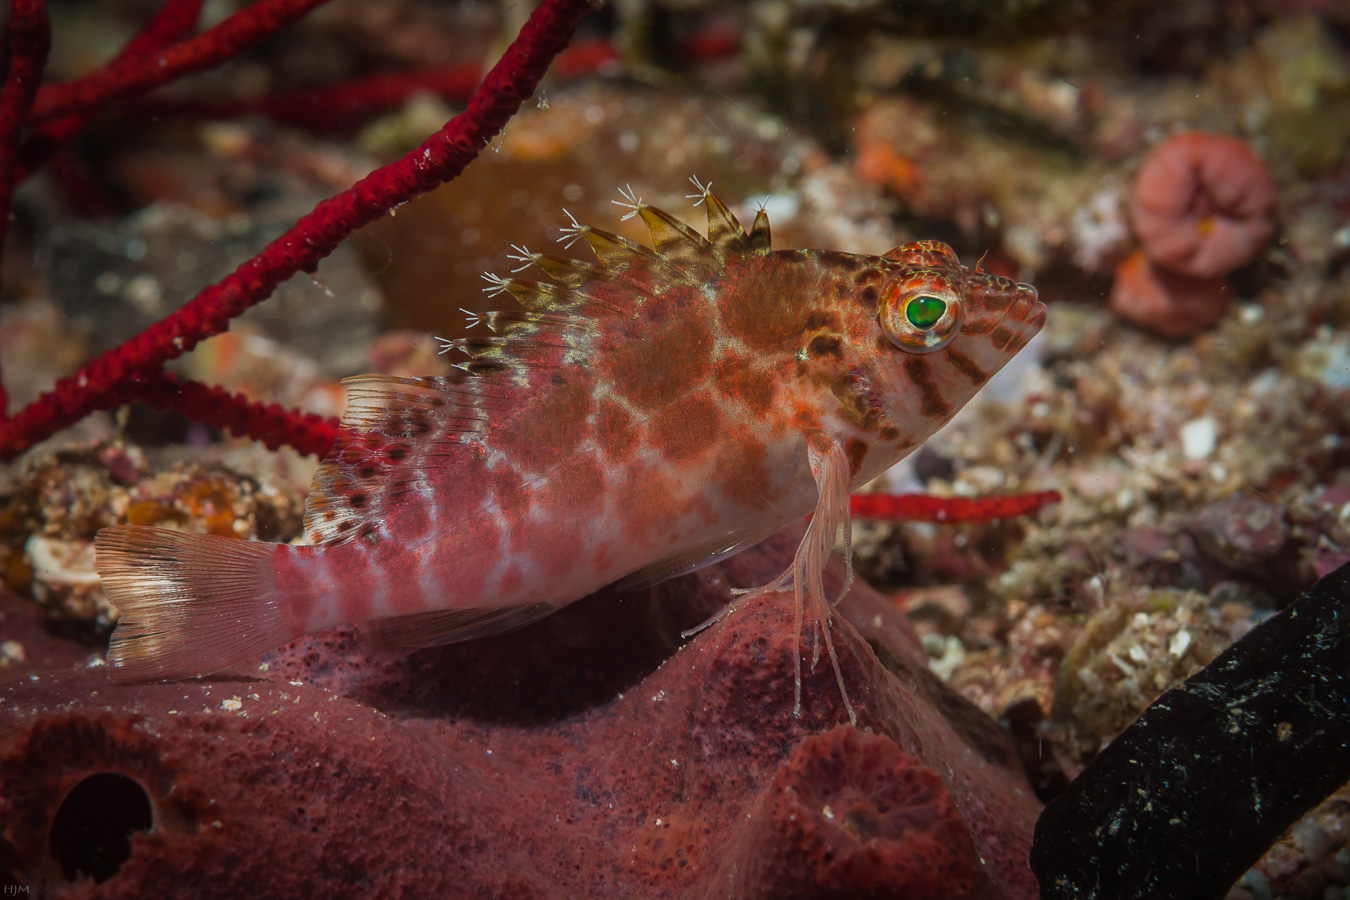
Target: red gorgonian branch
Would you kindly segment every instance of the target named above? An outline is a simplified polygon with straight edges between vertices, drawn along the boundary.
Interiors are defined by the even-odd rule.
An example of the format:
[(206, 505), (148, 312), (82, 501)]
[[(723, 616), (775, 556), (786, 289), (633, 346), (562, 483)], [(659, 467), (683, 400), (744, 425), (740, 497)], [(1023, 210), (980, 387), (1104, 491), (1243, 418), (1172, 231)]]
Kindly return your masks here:
[[(333, 83), (277, 92), (256, 99), (207, 101), (193, 99), (153, 98), (135, 104), (129, 112), (136, 116), (185, 117), (218, 121), (249, 115), (260, 115), (284, 125), (301, 128), (313, 134), (338, 135), (354, 133), (372, 117), (401, 108), (414, 94), (429, 93), (449, 102), (464, 102), (481, 80), (483, 65), (476, 62), (463, 62), (376, 74)], [(593, 73), (619, 61), (620, 55), (614, 44), (606, 40), (594, 39), (571, 44), (556, 58), (552, 66), (553, 74), (566, 78)]]
[[(466, 109), (406, 156), (369, 174), (350, 189), (323, 202), (253, 258), (133, 339), (99, 356), (0, 425), (0, 459), (10, 458), (89, 413), (125, 397), (131, 385), (225, 328), (233, 317), (270, 296), (278, 284), (300, 272), (314, 273), (319, 262), (353, 232), (397, 206), (458, 176), (534, 92), (553, 58), (565, 47), (580, 19), (593, 8), (587, 0), (544, 0), (471, 98)], [(72, 101), (52, 101), (45, 109), (60, 115), (79, 107)], [(272, 6), (293, 8), (297, 1)]]
[(258, 0), (213, 27), (186, 41), (146, 53), (122, 55), (112, 64), (88, 76), (60, 84), (42, 87), (33, 103), (32, 122), (40, 122), (67, 115), (87, 113), (127, 97), (137, 95), (190, 74), (215, 67), (235, 57), (264, 38), (293, 23), (327, 0)]
[(121, 391), (109, 397), (106, 408), (110, 409), (132, 402), (141, 403), (157, 410), (182, 413), (194, 421), (258, 441), (274, 451), (287, 445), (299, 453), (324, 457), (341, 431), (337, 420), (312, 413), (302, 414), (287, 410), (278, 404), (269, 404), (253, 401), (244, 395), (179, 377), (169, 372), (156, 370), (129, 379)]
[[(192, 31), (199, 19), (204, 0), (168, 0), (148, 24), (133, 36), (104, 69), (111, 70), (126, 62), (158, 51), (181, 40)], [(55, 150), (80, 131), (94, 114), (91, 109), (81, 113), (67, 115), (36, 125), (20, 147), (14, 183), (21, 183), (47, 160)]]
[[(9, 63), (3, 90), (0, 94), (0, 248), (8, 231), (10, 204), (15, 183), (18, 148), (24, 126), (29, 116), (45, 64), (50, 44), (50, 23), (43, 0), (12, 0), (9, 15)], [(8, 396), (0, 380), (0, 417), (7, 414)]]
[(978, 522), (1015, 518), (1031, 514), (1062, 499), (1060, 493), (1052, 490), (1011, 495), (999, 495), (979, 498), (941, 497), (924, 494), (853, 494), (850, 499), (851, 513), (857, 517), (884, 520), (924, 521), (941, 523)]

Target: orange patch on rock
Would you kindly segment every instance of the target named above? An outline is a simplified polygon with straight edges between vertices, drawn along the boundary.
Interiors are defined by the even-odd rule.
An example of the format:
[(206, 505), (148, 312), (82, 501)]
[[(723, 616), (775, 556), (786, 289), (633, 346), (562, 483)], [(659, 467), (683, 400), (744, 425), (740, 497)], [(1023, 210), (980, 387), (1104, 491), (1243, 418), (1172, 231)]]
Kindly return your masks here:
[(684, 397), (668, 405), (648, 423), (648, 436), (653, 446), (671, 462), (681, 462), (692, 459), (720, 443), (722, 436), (720, 432), (721, 416), (715, 404), (709, 397), (697, 394)]

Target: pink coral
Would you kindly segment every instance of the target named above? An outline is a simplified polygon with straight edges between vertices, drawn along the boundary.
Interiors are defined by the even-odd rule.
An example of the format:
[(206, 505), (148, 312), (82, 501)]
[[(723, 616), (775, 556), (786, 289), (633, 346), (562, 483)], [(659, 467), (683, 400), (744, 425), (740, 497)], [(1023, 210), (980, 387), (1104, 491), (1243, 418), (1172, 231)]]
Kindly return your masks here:
[(1137, 251), (1117, 266), (1110, 300), (1111, 308), (1122, 318), (1169, 338), (1190, 338), (1212, 326), (1223, 315), (1231, 299), (1231, 293), (1223, 277), (1200, 278), (1174, 273), (1153, 264), (1143, 252)]
[(1134, 229), (1150, 261), (1175, 273), (1196, 278), (1216, 278), (1254, 259), (1271, 236), (1275, 189), (1265, 164), (1245, 143), (1225, 135), (1191, 132), (1172, 136), (1148, 156), (1135, 178), (1132, 214)]

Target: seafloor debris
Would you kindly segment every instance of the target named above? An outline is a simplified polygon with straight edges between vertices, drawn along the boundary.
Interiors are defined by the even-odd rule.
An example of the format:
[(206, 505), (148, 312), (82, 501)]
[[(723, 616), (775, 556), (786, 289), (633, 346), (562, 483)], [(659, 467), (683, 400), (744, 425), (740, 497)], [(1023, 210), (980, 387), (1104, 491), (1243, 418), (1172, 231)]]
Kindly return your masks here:
[[(285, 467), (294, 454), (282, 454), (262, 461), (259, 470), (270, 473), (265, 482), (241, 475), (224, 463), (222, 454), (205, 452), (198, 462), (181, 461), (153, 474), (142, 450), (112, 444), (90, 452), (73, 451), (32, 455), (0, 476), (0, 572), (7, 589), (31, 594), (53, 619), (89, 633), (106, 633), (116, 619), (116, 610), (109, 605), (94, 570), (93, 537), (99, 529), (114, 524), (145, 524), (248, 539), (279, 540), (298, 535), (302, 509)], [(258, 463), (263, 458), (247, 450), (237, 455), (236, 464)]]

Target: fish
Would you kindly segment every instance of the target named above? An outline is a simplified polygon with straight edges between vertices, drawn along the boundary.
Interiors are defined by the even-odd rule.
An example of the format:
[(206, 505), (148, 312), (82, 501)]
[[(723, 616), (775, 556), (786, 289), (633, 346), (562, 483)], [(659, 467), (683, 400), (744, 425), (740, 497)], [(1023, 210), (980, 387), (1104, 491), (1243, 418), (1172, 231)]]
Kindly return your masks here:
[[(450, 377), (349, 377), (341, 433), (315, 474), (304, 512), (308, 544), (276, 544), (139, 526), (106, 527), (96, 535), (96, 568), (119, 617), (107, 657), (113, 681), (173, 680), (210, 674), (331, 626), (365, 622), (383, 645), (424, 647), (496, 634), (524, 626), (607, 585), (642, 586), (681, 574), (744, 549), (812, 514), (792, 563), (777, 579), (750, 593), (792, 594), (799, 650), (806, 613), (826, 646), (842, 693), (843, 680), (831, 637), (831, 607), (844, 595), (826, 596), (823, 568), (836, 551), (852, 578), (849, 494), (924, 443), (1042, 328), (1047, 313), (1033, 286), (963, 265), (949, 245), (929, 240), (905, 243), (880, 256), (816, 249), (773, 250), (768, 216), (761, 206), (748, 231), (708, 186), (694, 178), (696, 204), (706, 208), (706, 235), (624, 187), (619, 203), (651, 233), (651, 247), (568, 218), (559, 241), (590, 246), (595, 262), (513, 246), (508, 275), (486, 274), (488, 296), (510, 295), (521, 308), (468, 314), (471, 335), (441, 342), (457, 355)], [(794, 711), (801, 708), (801, 652), (797, 652)]]

